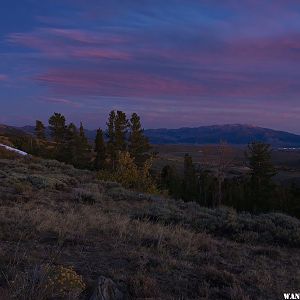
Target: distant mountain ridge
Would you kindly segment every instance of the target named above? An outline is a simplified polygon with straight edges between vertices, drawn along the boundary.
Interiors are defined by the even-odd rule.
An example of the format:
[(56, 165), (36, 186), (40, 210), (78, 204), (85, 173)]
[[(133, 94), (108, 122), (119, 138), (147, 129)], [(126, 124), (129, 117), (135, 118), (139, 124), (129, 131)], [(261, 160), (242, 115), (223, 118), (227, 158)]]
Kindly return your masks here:
[(144, 131), (152, 143), (159, 144), (217, 144), (222, 140), (234, 145), (242, 145), (247, 144), (253, 141), (261, 141), (276, 146), (296, 147), (300, 147), (300, 135), (290, 133), (276, 130), (249, 125), (237, 124), (228, 124), (224, 125), (220, 125), (204, 126), (192, 128), (185, 127), (177, 129), (151, 129)]
[[(194, 127), (195, 128), (185, 127), (174, 129), (169, 129), (165, 128), (157, 129), (148, 129), (144, 131), (146, 136), (147, 136), (152, 144), (216, 144), (223, 140), (234, 145), (243, 145), (253, 141), (260, 141), (271, 144), (272, 146), (283, 147), (300, 147), (300, 135), (287, 132), (249, 125), (239, 124), (227, 124), (225, 125), (217, 125)], [(34, 133), (34, 126), (15, 127), (6, 126), (6, 128), (12, 128), (32, 134)], [(95, 139), (96, 130), (85, 130), (86, 136), (91, 140)], [(1, 125), (0, 126), (0, 133), (1, 131)]]
[(22, 135), (22, 136), (26, 135), (31, 132), (28, 132), (22, 128), (14, 127), (15, 126), (10, 126), (2, 124), (0, 124), (0, 135), (11, 136), (18, 136)]

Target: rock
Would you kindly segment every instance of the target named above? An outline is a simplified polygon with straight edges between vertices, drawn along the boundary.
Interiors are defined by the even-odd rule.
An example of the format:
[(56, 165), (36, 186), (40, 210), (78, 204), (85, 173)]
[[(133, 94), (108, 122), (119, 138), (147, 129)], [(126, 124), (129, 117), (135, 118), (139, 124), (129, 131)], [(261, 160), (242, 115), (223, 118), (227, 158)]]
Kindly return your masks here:
[(123, 294), (119, 289), (117, 285), (110, 279), (103, 276), (100, 276), (97, 281), (97, 284), (93, 293), (89, 300), (121, 300), (125, 299)]

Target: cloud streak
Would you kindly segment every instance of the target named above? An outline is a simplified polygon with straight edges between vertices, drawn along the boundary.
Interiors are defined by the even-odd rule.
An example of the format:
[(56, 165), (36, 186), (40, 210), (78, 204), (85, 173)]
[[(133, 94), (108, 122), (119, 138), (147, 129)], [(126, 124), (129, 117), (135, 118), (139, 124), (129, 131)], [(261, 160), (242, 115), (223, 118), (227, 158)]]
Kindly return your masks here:
[(76, 108), (78, 108), (82, 106), (82, 104), (78, 102), (73, 101), (68, 99), (63, 98), (51, 97), (43, 97), (42, 96), (41, 101), (46, 103), (61, 104), (69, 106)]
[[(62, 0), (60, 10), (55, 11), (45, 4), (43, 8), (49, 11), (47, 16), (33, 14), (34, 23), (26, 29), (14, 30), (6, 34), (5, 44), (22, 58), (22, 62), (18, 61), (19, 65), (30, 70), (26, 76), (40, 93), (46, 108), (53, 104), (68, 106), (75, 110), (80, 104), (88, 110), (90, 98), (97, 99), (100, 107), (104, 98), (110, 99), (112, 108), (123, 105), (114, 97), (125, 100), (127, 109), (139, 109), (140, 113), (146, 116), (152, 108), (153, 103), (159, 103), (161, 109), (156, 108), (152, 115), (166, 121), (166, 125), (173, 123), (164, 117), (171, 110), (175, 116), (186, 110), (192, 120), (196, 120), (200, 109), (206, 110), (206, 121), (217, 119), (221, 120), (232, 118), (232, 123), (239, 119), (238, 112), (246, 118), (264, 119), (262, 114), (253, 114), (253, 107), (264, 103), (265, 114), (279, 124), (278, 104), (285, 113), (284, 121), (289, 116), (295, 123), (299, 119), (285, 107), (290, 106), (299, 109), (300, 87), (300, 2), (293, 0), (238, 1), (232, 0), (222, 2), (215, 0), (185, 0), (147, 1), (143, 0), (115, 1), (106, 2), (93, 0), (89, 2)], [(226, 116), (221, 116), (222, 107)]]
[[(165, 32), (157, 37), (150, 36), (147, 40), (139, 30), (133, 32), (130, 37), (127, 29), (124, 33), (116, 32), (100, 32), (76, 29), (44, 28), (34, 32), (11, 34), (8, 39), (11, 43), (19, 44), (40, 52), (48, 59), (55, 62), (63, 60), (69, 63), (65, 68), (50, 68), (44, 72), (35, 76), (38, 82), (49, 86), (53, 91), (71, 95), (75, 93), (91, 95), (122, 96), (169, 96), (173, 95), (192, 96), (221, 96), (244, 97), (272, 96), (280, 94), (300, 94), (300, 90), (297, 86), (297, 79), (300, 74), (299, 70), (295, 66), (300, 58), (300, 33), (264, 38), (232, 38), (225, 41), (220, 37), (207, 37), (206, 35), (192, 36), (183, 41), (172, 38), (168, 40)], [(162, 40), (166, 40), (166, 44), (161, 44)]]
[(8, 80), (8, 76), (4, 74), (0, 74), (0, 81), (7, 81)]

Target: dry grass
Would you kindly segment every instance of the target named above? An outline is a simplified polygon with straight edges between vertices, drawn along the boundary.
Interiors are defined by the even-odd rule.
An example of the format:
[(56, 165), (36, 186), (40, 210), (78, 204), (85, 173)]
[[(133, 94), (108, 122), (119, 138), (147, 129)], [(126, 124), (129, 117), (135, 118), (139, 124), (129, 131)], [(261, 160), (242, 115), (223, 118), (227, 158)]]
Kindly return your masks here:
[[(9, 151), (2, 146), (0, 146), (0, 158), (7, 159), (15, 159), (20, 158), (20, 154), (19, 156), (16, 152)], [(1, 140), (0, 138), (0, 142), (1, 144)]]
[[(299, 221), (286, 216), (268, 215), (261, 217), (266, 221), (252, 216), (241, 216), (232, 211), (224, 209), (219, 211), (207, 210), (194, 205), (134, 193), (123, 189), (115, 183), (97, 181), (92, 173), (83, 171), (52, 161), (20, 159), (22, 160), (0, 160), (1, 173), (0, 200), (0, 297), (7, 299), (84, 299), (89, 293), (88, 289), (82, 294), (71, 290), (61, 296), (56, 289), (45, 289), (46, 279), (50, 277), (43, 266), (48, 266), (52, 269), (74, 266), (74, 270), (89, 289), (100, 274), (112, 278), (119, 286), (128, 299), (269, 299), (279, 299), (284, 291), (295, 290), (300, 284), (299, 271), (297, 267), (300, 263), (300, 257), (298, 248), (288, 248), (283, 239), (287, 233), (297, 233)], [(272, 228), (281, 229), (280, 237), (269, 239), (266, 244), (257, 237), (249, 241), (237, 239), (237, 235), (250, 234), (255, 226), (267, 236), (273, 234)], [(56, 180), (65, 185), (50, 184)], [(31, 178), (43, 179), (36, 181)]]

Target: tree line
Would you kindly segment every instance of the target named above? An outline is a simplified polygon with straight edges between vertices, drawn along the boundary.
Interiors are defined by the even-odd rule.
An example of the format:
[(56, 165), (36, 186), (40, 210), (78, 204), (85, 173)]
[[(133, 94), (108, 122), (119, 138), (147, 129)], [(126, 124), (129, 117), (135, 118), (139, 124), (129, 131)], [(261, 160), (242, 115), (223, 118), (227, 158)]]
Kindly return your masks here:
[(31, 153), (48, 158), (53, 158), (66, 163), (71, 164), (77, 168), (96, 170), (99, 179), (120, 182), (124, 187), (150, 193), (158, 193), (153, 176), (151, 174), (152, 158), (151, 147), (142, 127), (140, 117), (134, 112), (129, 119), (123, 111), (110, 111), (106, 125), (106, 130), (98, 129), (92, 148), (86, 137), (82, 123), (80, 123), (79, 131), (73, 123), (67, 125), (65, 117), (59, 113), (54, 113), (49, 119), (50, 140), (47, 139), (46, 128), (44, 124), (39, 120), (36, 121), (35, 132), (37, 146), (35, 151), (31, 151)]
[(116, 170), (121, 153), (128, 152), (138, 166), (142, 166), (149, 157), (149, 152), (151, 148), (148, 140), (143, 132), (140, 117), (134, 112), (129, 119), (123, 111), (113, 111), (110, 112), (106, 125), (107, 127), (104, 132), (100, 127), (97, 131), (93, 149), (86, 137), (82, 121), (78, 130), (74, 123), (67, 124), (65, 116), (59, 113), (55, 113), (49, 118), (49, 122), (50, 139), (48, 140), (46, 132), (46, 127), (41, 120), (36, 120), (35, 133), (39, 147), (37, 145), (35, 151), (42, 156), (54, 158), (60, 161), (71, 164), (78, 168), (82, 168), (98, 170)]
[(233, 207), (240, 211), (250, 211), (254, 213), (272, 211), (281, 211), (295, 216), (300, 217), (300, 189), (294, 182), (288, 186), (283, 186), (274, 182), (273, 178), (277, 172), (275, 167), (272, 162), (271, 156), (272, 150), (270, 145), (260, 142), (253, 142), (248, 145), (245, 155), (249, 171), (246, 175), (232, 176), (234, 177), (226, 176), (226, 163), (222, 159), (224, 148), (220, 145), (221, 150), (219, 154), (220, 158), (217, 165), (217, 171), (213, 173), (210, 169), (194, 164), (191, 156), (187, 153), (184, 158), (184, 170), (182, 175), (175, 167), (168, 165), (162, 168), (160, 179), (160, 188), (167, 190), (170, 195), (174, 198), (198, 202), (201, 206), (212, 207), (216, 207), (222, 205)]
[(195, 201), (205, 207), (217, 207), (221, 205), (231, 206), (241, 211), (261, 212), (268, 211), (282, 211), (300, 217), (300, 189), (294, 184), (283, 186), (275, 183), (273, 178), (276, 174), (276, 170), (272, 162), (271, 156), (272, 150), (270, 145), (260, 142), (254, 142), (248, 145), (245, 157), (249, 171), (246, 175), (228, 176), (228, 172), (232, 162), (228, 150), (226, 143), (220, 143), (218, 148), (217, 165), (213, 173), (212, 168), (193, 163), (192, 157), (187, 153), (184, 158), (183, 172), (179, 172), (176, 168), (170, 165), (165, 165), (159, 173), (154, 174), (152, 167), (153, 156), (150, 152), (151, 148), (148, 140), (143, 131), (140, 118), (135, 112), (128, 118), (124, 112), (112, 110), (109, 114), (105, 130), (98, 129), (92, 146), (86, 137), (82, 122), (78, 129), (73, 123), (67, 124), (64, 115), (55, 112), (49, 119), (48, 129), (50, 136), (46, 134), (47, 128), (40, 120), (36, 121), (35, 132), (36, 140), (21, 139), (15, 143), (20, 149), (46, 158), (52, 158), (73, 165), (78, 168), (97, 170), (99, 179), (117, 181), (125, 187), (144, 192), (167, 194), (172, 197), (186, 201)]

